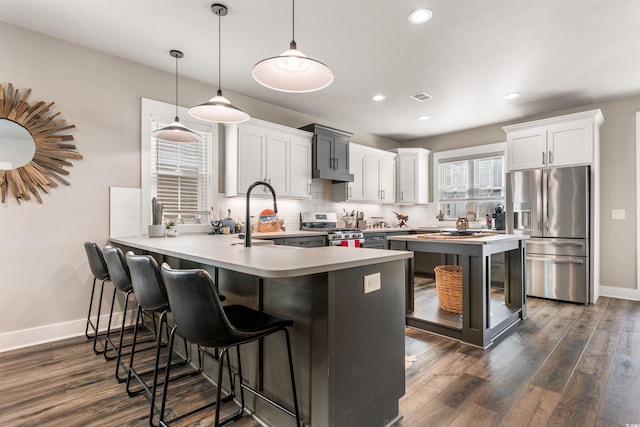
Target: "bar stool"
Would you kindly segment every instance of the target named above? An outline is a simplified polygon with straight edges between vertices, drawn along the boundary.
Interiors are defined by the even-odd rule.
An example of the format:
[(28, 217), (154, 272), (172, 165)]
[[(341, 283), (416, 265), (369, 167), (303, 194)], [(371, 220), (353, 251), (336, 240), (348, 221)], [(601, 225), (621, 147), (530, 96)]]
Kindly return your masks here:
[[(84, 247), (88, 260), (91, 271), (94, 277), (93, 282), (88, 313), (85, 330), (85, 336), (89, 339), (93, 339), (93, 350), (95, 354), (101, 354), (105, 352), (105, 347), (101, 350), (97, 350), (97, 343), (99, 334), (99, 322), (101, 314), (101, 309), (105, 283), (111, 280), (102, 252), (96, 243), (92, 242), (85, 242)], [(97, 280), (102, 281), (100, 288), (100, 294), (98, 303), (98, 307), (95, 324), (91, 321), (92, 310)], [(93, 335), (89, 335), (89, 327), (93, 331)]]
[[(123, 353), (123, 339), (125, 330), (127, 310), (130, 297), (133, 293), (133, 287), (131, 283), (130, 274), (122, 249), (108, 245), (103, 250), (103, 255), (111, 280), (114, 285), (113, 295), (107, 330), (105, 337), (104, 354), (105, 359), (110, 360), (116, 359), (116, 365), (115, 376), (118, 382), (124, 382), (126, 377), (120, 375), (120, 368), (122, 364), (122, 356), (130, 353)], [(122, 320), (119, 337), (118, 345), (114, 344), (111, 338), (110, 333), (113, 314), (115, 296), (118, 291), (124, 294), (124, 302)], [(155, 341), (158, 329), (156, 328), (155, 316), (151, 315), (152, 320), (154, 327), (154, 336), (150, 339), (138, 342), (140, 343)], [(144, 325), (141, 318), (140, 326)], [(109, 355), (110, 351), (116, 354)], [(144, 350), (150, 349), (146, 347)]]
[[(164, 345), (162, 341), (163, 325), (169, 335), (167, 320), (167, 314), (171, 311), (164, 283), (157, 263), (151, 255), (136, 255), (132, 252), (126, 252), (126, 264), (130, 271), (132, 287), (138, 301), (134, 333), (126, 382), (126, 391), (129, 396), (133, 396), (143, 391), (147, 393), (151, 400), (150, 419), (150, 424), (153, 425), (153, 419), (161, 350)], [(137, 338), (139, 329), (138, 325), (140, 321), (143, 310), (160, 315), (159, 320), (156, 345), (155, 363), (152, 371), (140, 371), (134, 365), (134, 356), (136, 352)], [(171, 363), (173, 347), (170, 348), (166, 365), (172, 367), (183, 366), (190, 363), (190, 353), (186, 338), (184, 339), (185, 357), (172, 365)], [(202, 369), (201, 357), (198, 357), (198, 367), (188, 372), (171, 378), (173, 380), (200, 373)], [(132, 377), (136, 379), (143, 388), (137, 391), (132, 391), (131, 386)], [(148, 384), (144, 381), (143, 376), (153, 372), (152, 383)], [(170, 381), (166, 377), (164, 381)]]
[[(287, 327), (294, 325), (292, 320), (277, 317), (240, 305), (222, 306), (215, 286), (209, 274), (203, 269), (183, 270), (173, 270), (164, 262), (161, 269), (173, 315), (175, 325), (171, 330), (169, 341), (169, 351), (171, 351), (176, 331), (191, 342), (199, 346), (219, 349), (218, 363), (215, 426), (235, 421), (243, 416), (245, 407), (244, 390), (248, 391), (296, 419), (296, 425), (300, 427), (300, 418), (294, 376), (289, 334)], [(285, 333), (294, 406), (293, 412), (254, 389), (243, 383), (240, 346), (281, 331)], [(221, 399), (222, 377), (225, 355), (230, 370), (230, 361), (228, 351), (231, 347), (236, 347), (241, 406), (239, 411), (220, 422), (220, 403), (233, 397), (235, 393), (235, 384), (229, 371), (231, 388), (225, 399)], [(190, 416), (212, 405), (207, 405), (170, 420), (163, 419), (168, 389), (168, 380), (171, 366), (167, 365), (165, 376), (160, 414), (160, 425), (165, 426)]]

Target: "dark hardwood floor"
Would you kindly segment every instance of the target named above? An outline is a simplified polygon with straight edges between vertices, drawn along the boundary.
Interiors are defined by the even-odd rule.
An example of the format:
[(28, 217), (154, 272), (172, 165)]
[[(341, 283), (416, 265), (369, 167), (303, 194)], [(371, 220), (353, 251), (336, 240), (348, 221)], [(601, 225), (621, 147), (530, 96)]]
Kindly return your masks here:
[[(397, 426), (580, 426), (627, 426), (640, 424), (640, 302), (603, 298), (589, 306), (555, 302), (533, 298), (528, 299), (528, 318), (513, 334), (485, 351), (442, 337), (410, 328), (406, 329), (406, 393), (399, 403), (403, 418)], [(114, 377), (115, 363), (93, 354), (90, 343), (83, 337), (41, 345), (0, 354), (0, 426), (147, 426), (148, 401), (143, 395), (127, 398), (124, 384), (117, 383)], [(183, 404), (213, 399), (214, 388), (199, 376), (175, 382), (175, 396), (169, 404), (169, 411), (179, 414)], [(210, 412), (177, 425), (212, 425), (212, 417)], [(257, 422), (246, 416), (236, 426), (259, 426)], [(226, 404), (225, 411), (233, 410), (233, 404)]]
[(513, 334), (485, 351), (411, 328), (406, 331), (406, 394), (401, 400), (402, 426), (615, 426), (640, 425), (640, 302), (601, 297), (596, 305), (581, 305), (528, 298), (528, 317)]

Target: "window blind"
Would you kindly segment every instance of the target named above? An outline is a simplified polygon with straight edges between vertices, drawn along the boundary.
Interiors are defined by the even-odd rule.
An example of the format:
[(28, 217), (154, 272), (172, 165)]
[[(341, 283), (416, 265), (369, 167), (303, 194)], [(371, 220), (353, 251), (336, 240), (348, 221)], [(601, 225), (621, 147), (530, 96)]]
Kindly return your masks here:
[[(158, 140), (152, 137), (151, 146), (151, 176), (152, 186), (159, 201), (164, 207), (165, 216), (172, 218), (192, 219), (199, 214), (207, 213), (210, 205), (210, 180), (209, 149), (211, 142), (209, 133), (198, 132), (202, 139), (201, 142), (191, 143), (170, 142)], [(153, 129), (166, 126), (166, 123), (152, 122)]]
[(473, 212), (480, 217), (492, 212), (496, 204), (504, 202), (503, 154), (493, 154), (470, 158), (450, 158), (441, 160), (438, 165), (438, 197), (440, 208), (447, 218), (456, 218)]

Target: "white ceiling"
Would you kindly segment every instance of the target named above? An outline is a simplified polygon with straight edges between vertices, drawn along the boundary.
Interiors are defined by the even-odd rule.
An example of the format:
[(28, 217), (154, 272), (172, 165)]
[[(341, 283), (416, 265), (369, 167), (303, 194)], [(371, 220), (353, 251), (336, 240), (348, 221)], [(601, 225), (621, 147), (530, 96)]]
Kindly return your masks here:
[[(224, 0), (230, 11), (222, 20), (222, 88), (357, 129), (401, 141), (450, 132), (598, 102), (616, 97), (640, 94), (640, 0), (297, 0), (294, 33), (300, 51), (328, 65), (336, 75), (333, 84), (322, 91), (305, 94), (287, 94), (266, 89), (254, 81), (250, 73), (254, 63), (287, 50), (292, 36), (292, 6), (290, 0)], [(218, 19), (209, 9), (214, 0), (0, 0), (0, 20), (173, 73), (176, 62), (168, 54), (169, 49), (181, 49), (186, 56), (179, 63), (180, 75), (217, 86)], [(413, 25), (406, 20), (410, 10), (428, 6), (435, 14), (427, 24)], [(420, 90), (434, 97), (420, 104), (409, 97)], [(509, 92), (522, 92), (522, 97), (508, 102), (502, 97)], [(386, 100), (376, 103), (370, 99), (376, 93), (386, 94)], [(419, 115), (430, 115), (429, 121), (416, 120)]]

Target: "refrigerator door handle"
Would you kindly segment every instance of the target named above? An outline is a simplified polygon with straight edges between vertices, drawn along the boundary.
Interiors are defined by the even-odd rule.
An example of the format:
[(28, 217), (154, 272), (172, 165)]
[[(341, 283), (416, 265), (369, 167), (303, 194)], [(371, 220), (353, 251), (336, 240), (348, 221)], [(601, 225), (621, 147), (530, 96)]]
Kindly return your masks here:
[(542, 176), (543, 195), (542, 196), (542, 215), (544, 219), (544, 225), (547, 233), (549, 230), (549, 217), (548, 206), (549, 184), (548, 173), (545, 171), (543, 171)]
[(584, 259), (570, 258), (559, 258), (543, 256), (527, 255), (527, 259), (532, 260), (542, 261), (546, 261), (557, 264), (582, 264), (586, 263)]
[(564, 240), (562, 241), (550, 241), (538, 240), (536, 239), (535, 241), (531, 241), (530, 244), (541, 245), (562, 246), (574, 246), (583, 247), (586, 245), (582, 242), (572, 242)]

